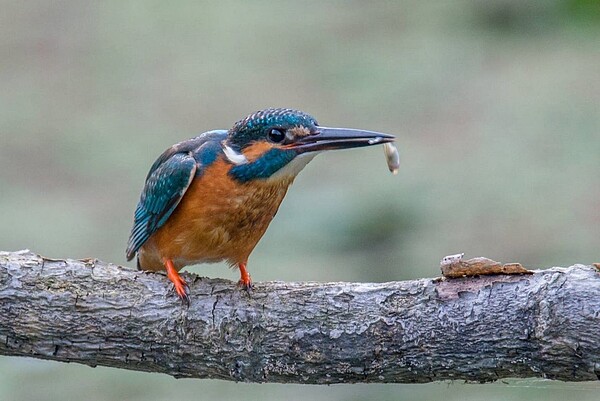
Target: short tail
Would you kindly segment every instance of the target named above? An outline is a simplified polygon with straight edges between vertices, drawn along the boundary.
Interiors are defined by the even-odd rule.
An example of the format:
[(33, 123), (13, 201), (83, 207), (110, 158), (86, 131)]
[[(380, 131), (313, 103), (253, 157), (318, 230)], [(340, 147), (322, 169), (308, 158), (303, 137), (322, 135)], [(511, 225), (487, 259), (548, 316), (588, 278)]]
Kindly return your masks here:
[(130, 261), (136, 256), (137, 250), (132, 242), (131, 238), (130, 238), (127, 245), (126, 252), (126, 257), (127, 261)]

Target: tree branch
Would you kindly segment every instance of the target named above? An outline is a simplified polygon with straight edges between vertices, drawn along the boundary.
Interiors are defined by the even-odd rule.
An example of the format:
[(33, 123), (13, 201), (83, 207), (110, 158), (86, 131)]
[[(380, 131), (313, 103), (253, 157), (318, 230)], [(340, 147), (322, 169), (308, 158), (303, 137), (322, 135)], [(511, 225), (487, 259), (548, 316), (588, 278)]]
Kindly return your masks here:
[(484, 382), (509, 377), (540, 377), (568, 381), (598, 380), (600, 376), (600, 273), (592, 266), (576, 266), (537, 271), (530, 275), (499, 275), (452, 279), (435, 279), (382, 283), (257, 283), (251, 296), (228, 280), (202, 278), (185, 273), (191, 292), (191, 307), (182, 306), (164, 275), (145, 273), (94, 260), (49, 260), (26, 251), (14, 253), (0, 252), (0, 355), (14, 355), (170, 374), (176, 377), (216, 378), (235, 381), (327, 384), (360, 382), (407, 383), (454, 379)]

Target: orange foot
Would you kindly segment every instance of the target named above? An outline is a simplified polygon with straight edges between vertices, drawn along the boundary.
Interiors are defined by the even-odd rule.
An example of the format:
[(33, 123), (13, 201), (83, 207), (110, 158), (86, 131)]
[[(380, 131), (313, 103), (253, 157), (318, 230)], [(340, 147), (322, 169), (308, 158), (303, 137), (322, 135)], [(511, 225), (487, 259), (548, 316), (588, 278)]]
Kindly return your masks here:
[(183, 302), (189, 305), (189, 288), (187, 284), (184, 279), (180, 276), (173, 263), (172, 260), (166, 259), (165, 258), (164, 263), (167, 272), (167, 276), (169, 280), (173, 283), (176, 292)]
[(246, 267), (246, 263), (240, 263), (238, 264), (239, 268), (241, 277), (239, 281), (238, 280), (238, 285), (240, 286), (248, 292), (250, 292), (251, 291), (253, 286), (251, 278)]

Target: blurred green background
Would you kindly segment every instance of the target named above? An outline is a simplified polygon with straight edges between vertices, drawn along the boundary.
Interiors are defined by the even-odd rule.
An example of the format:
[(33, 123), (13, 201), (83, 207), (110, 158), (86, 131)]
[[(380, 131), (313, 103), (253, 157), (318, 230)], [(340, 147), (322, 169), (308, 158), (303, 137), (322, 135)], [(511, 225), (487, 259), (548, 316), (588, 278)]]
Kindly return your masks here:
[[(249, 113), (269, 106), (298, 108), (314, 115), (322, 125), (362, 128), (397, 134), (402, 163), (399, 176), (388, 173), (381, 147), (320, 155), (296, 180), (271, 227), (251, 257), (249, 267), (255, 280), (385, 281), (437, 276), (440, 257), (464, 251), (467, 257), (486, 256), (503, 262), (518, 261), (531, 268), (600, 261), (600, 2), (592, 0), (483, 0), (479, 1), (307, 2), (9, 1), (0, 3), (0, 250), (29, 249), (50, 257), (94, 257), (121, 264), (134, 210), (148, 167), (167, 146), (209, 129), (226, 128)], [(464, 384), (315, 386), (238, 384), (218, 381), (176, 380), (167, 376), (4, 357), (0, 359), (0, 400), (100, 400), (235, 399), (392, 400), (400, 398), (431, 400), (598, 399), (598, 384), (564, 384), (535, 380), (479, 385)], [(238, 279), (223, 264), (190, 268), (198, 274)]]

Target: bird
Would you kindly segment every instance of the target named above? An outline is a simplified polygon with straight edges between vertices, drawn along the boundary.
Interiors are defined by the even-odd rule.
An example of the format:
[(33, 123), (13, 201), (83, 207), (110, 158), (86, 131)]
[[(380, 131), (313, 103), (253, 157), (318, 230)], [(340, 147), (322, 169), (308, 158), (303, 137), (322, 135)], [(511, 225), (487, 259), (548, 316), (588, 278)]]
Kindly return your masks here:
[(286, 108), (270, 108), (255, 112), (238, 121), (228, 130), (212, 130), (169, 147), (158, 157), (149, 170), (134, 215), (134, 220), (126, 251), (127, 261), (136, 257), (138, 269), (151, 272), (165, 271), (178, 296), (189, 305), (189, 287), (178, 271), (188, 265), (225, 261), (232, 267), (238, 267), (240, 274), (239, 285), (250, 292), (252, 282), (247, 266), (249, 256), (269, 226), (295, 177), (316, 155), (324, 151), (362, 147), (395, 141), (395, 136), (384, 133), (346, 128), (321, 127), (312, 116), (302, 111)]

